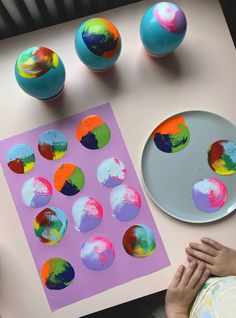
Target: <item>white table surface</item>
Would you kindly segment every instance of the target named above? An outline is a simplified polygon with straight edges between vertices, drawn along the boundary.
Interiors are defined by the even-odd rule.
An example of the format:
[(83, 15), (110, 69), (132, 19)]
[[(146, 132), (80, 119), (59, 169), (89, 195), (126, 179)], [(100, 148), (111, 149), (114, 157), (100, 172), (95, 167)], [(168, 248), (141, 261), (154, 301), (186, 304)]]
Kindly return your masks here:
[[(116, 24), (121, 34), (123, 43), (122, 53), (115, 67), (109, 72), (102, 74), (96, 74), (90, 71), (78, 60), (74, 48), (74, 38), (76, 29), (85, 18), (76, 20), (5, 40), (0, 41), (0, 78), (1, 100), (0, 139), (41, 125), (105, 102), (110, 101), (119, 124), (138, 175), (140, 176), (140, 158), (145, 141), (156, 124), (171, 115), (184, 110), (200, 109), (215, 112), (234, 122), (236, 118), (236, 59), (235, 50), (220, 6), (217, 0), (181, 0), (176, 1), (185, 11), (188, 22), (188, 28), (185, 40), (174, 54), (161, 60), (154, 60), (146, 55), (139, 37), (139, 24), (144, 11), (155, 1), (144, 1), (96, 15), (107, 18)], [(235, 239), (236, 215), (232, 215), (216, 223), (207, 225), (197, 225), (185, 224), (170, 217), (163, 212), (148, 199), (154, 217), (171, 261), (171, 266), (158, 272), (135, 280), (51, 313), (18, 216), (4, 177), (1, 172), (0, 179), (0, 199), (1, 209), (0, 232), (0, 315), (4, 318), (51, 318), (64, 318), (77, 317), (134, 299), (167, 288), (170, 279), (178, 264), (185, 261), (184, 248), (188, 242), (207, 235), (231, 247), (236, 247)], [(60, 55), (66, 67), (67, 76), (64, 94), (54, 102), (42, 102), (30, 97), (20, 90), (14, 78), (14, 65), (17, 56), (24, 48), (37, 45), (49, 47)]]

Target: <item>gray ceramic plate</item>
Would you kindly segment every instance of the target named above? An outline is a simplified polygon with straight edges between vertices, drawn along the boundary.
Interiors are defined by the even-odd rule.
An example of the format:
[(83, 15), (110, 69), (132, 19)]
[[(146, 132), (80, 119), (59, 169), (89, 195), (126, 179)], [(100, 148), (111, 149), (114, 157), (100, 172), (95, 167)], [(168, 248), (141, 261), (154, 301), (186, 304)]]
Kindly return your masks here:
[[(218, 140), (230, 140), (236, 142), (236, 128), (232, 123), (217, 115), (209, 112), (201, 111), (188, 111), (173, 116), (182, 116), (186, 123), (190, 132), (190, 140), (187, 146), (182, 150), (177, 152), (167, 153), (162, 151), (157, 148), (151, 135), (148, 139), (143, 150), (142, 161), (142, 174), (144, 183), (149, 194), (154, 202), (165, 212), (175, 218), (186, 222), (199, 223), (211, 222), (220, 219), (233, 212), (236, 207), (236, 174), (222, 176), (214, 172), (210, 167), (208, 163), (208, 149), (212, 143)], [(192, 197), (192, 189), (194, 184), (201, 179), (206, 178), (212, 178), (212, 177), (222, 181), (226, 185), (228, 192), (227, 200), (223, 206), (218, 210), (214, 212), (204, 212), (200, 210), (193, 204)]]

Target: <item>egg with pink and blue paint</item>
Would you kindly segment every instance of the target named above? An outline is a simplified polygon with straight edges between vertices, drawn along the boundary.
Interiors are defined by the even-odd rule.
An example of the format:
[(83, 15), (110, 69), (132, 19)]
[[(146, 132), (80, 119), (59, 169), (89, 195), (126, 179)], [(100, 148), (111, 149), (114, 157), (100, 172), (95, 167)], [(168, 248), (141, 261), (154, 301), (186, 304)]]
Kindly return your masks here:
[(82, 245), (81, 252), (81, 258), (85, 266), (89, 269), (95, 271), (100, 271), (106, 269), (111, 266), (115, 259), (115, 250), (113, 245), (112, 242), (105, 237), (91, 237)]
[(74, 226), (76, 230), (82, 232), (86, 232), (90, 231), (94, 229), (101, 223), (103, 216), (103, 209), (100, 203), (93, 198), (89, 197), (85, 196), (87, 197), (82, 197), (75, 201), (72, 208), (72, 213), (75, 224)]
[(192, 198), (193, 202), (198, 209), (204, 212), (214, 212), (220, 209), (225, 203), (227, 199), (227, 189), (224, 183), (221, 181), (215, 178), (207, 178), (200, 180), (194, 184), (192, 191)]
[(116, 186), (121, 184), (125, 178), (126, 174), (126, 170), (125, 166), (123, 162), (117, 158), (112, 157), (112, 158), (105, 159), (99, 166), (97, 170), (97, 179), (100, 184), (108, 188), (112, 188)]
[(64, 87), (65, 77), (65, 69), (62, 61), (57, 53), (48, 48), (44, 47), (31, 47), (24, 50), (18, 57), (16, 61), (15, 68), (15, 76), (18, 83), (22, 90), (31, 96), (41, 100), (45, 100), (52, 99), (56, 98), (62, 91)]
[(166, 55), (170, 53), (176, 49), (180, 44), (183, 40), (185, 36), (187, 27), (187, 22), (186, 17), (183, 11), (180, 7), (173, 3), (169, 2), (159, 2), (148, 9), (145, 13), (142, 19), (140, 27), (140, 33), (141, 39), (145, 48), (150, 55), (157, 57), (161, 57)]
[(91, 18), (93, 19), (86, 20), (78, 29), (76, 33), (75, 40), (75, 48), (78, 56), (83, 63), (89, 68), (95, 71), (103, 71), (109, 69), (117, 60), (120, 54), (121, 50), (121, 38), (119, 32), (113, 23), (106, 19), (102, 18)]
[(123, 221), (128, 221), (136, 217), (138, 214), (141, 208), (141, 199), (140, 195), (136, 189), (131, 186), (127, 185), (120, 185), (112, 189), (110, 196), (110, 202), (112, 210), (113, 216), (117, 218), (118, 220)]

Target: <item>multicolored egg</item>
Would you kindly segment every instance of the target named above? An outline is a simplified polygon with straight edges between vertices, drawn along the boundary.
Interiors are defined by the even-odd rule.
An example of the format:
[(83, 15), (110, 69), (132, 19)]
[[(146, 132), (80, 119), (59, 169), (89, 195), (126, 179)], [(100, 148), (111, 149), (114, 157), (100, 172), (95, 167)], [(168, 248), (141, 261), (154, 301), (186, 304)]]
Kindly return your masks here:
[(54, 185), (57, 191), (67, 196), (72, 196), (76, 194), (81, 191), (84, 185), (85, 181), (85, 177), (83, 172), (80, 168), (73, 164), (65, 163), (60, 166), (56, 171), (54, 177)]
[(132, 226), (128, 228), (123, 237), (123, 246), (126, 252), (131, 256), (139, 258), (147, 257), (153, 253), (156, 247), (155, 237), (152, 230), (148, 227), (145, 225), (141, 224), (137, 224)]
[(152, 138), (154, 142), (158, 149), (164, 152), (170, 153), (175, 152), (177, 152), (184, 149), (188, 144), (190, 139), (190, 133), (186, 123), (183, 117), (181, 116), (176, 116), (168, 119), (156, 127), (152, 133)]
[(114, 188), (113, 188), (110, 194), (110, 202), (114, 218), (115, 217), (121, 221), (128, 221), (136, 217), (138, 214), (141, 208), (141, 198), (137, 190), (132, 187), (132, 186), (125, 185), (121, 185)]
[(214, 212), (220, 209), (225, 203), (227, 199), (227, 189), (224, 183), (221, 181), (215, 178), (206, 178), (201, 180), (194, 184), (192, 191), (192, 198), (193, 202), (198, 209), (204, 212)]
[(78, 125), (76, 134), (77, 138), (81, 144), (85, 147), (89, 149), (98, 149), (102, 148), (106, 146), (110, 140), (111, 136), (111, 133), (109, 127), (99, 115), (90, 115), (83, 119)]
[(236, 143), (232, 141), (224, 140), (220, 140), (213, 143), (208, 150), (208, 162), (212, 170), (216, 172), (217, 174), (222, 175), (231, 175), (235, 173), (236, 171)]
[(34, 221), (34, 231), (36, 236), (41, 242), (46, 244), (49, 245), (54, 245), (58, 243), (63, 237), (67, 229), (67, 227), (68, 223), (66, 214), (61, 210), (58, 208), (54, 207), (50, 207), (43, 210), (37, 215)]
[(103, 209), (100, 203), (93, 198), (91, 197), (81, 197), (73, 204), (72, 211), (73, 219), (74, 217), (75, 226), (74, 226), (77, 231), (86, 232), (90, 231), (94, 229), (101, 223), (103, 215)]
[(101, 185), (106, 186), (104, 187), (112, 188), (122, 183), (125, 178), (126, 174), (126, 170), (125, 166), (122, 161), (116, 158), (109, 158), (105, 160), (99, 165), (99, 166), (97, 170), (97, 179)]
[(24, 183), (21, 193), (22, 197), (22, 199), (25, 205), (32, 208), (38, 208), (43, 206), (47, 204), (51, 199), (53, 194), (53, 190), (50, 182), (46, 179), (42, 177), (32, 177)]
[(53, 290), (60, 290), (65, 288), (69, 286), (73, 281), (75, 276), (75, 272), (71, 264), (67, 261), (61, 258), (57, 257), (53, 257), (53, 258), (48, 259), (43, 265), (41, 269), (41, 278), (42, 282), (48, 289)]
[(65, 155), (67, 150), (68, 142), (63, 132), (58, 130), (49, 130), (45, 132), (43, 132), (40, 136), (38, 145), (38, 149), (40, 153), (45, 159), (52, 160), (56, 160), (61, 158)]
[(47, 48), (43, 47), (31, 47), (23, 51), (18, 57), (16, 61), (15, 68), (15, 76), (18, 83), (21, 88), (28, 94), (38, 99), (46, 100), (55, 98), (60, 94), (64, 87), (65, 77), (65, 69), (63, 63), (57, 54), (51, 50)]
[(114, 261), (115, 257), (115, 251), (112, 243), (105, 237), (92, 237), (86, 241), (83, 245), (81, 249), (81, 258), (85, 266), (91, 270), (96, 271), (100, 271), (105, 269), (111, 266)]
[(116, 27), (109, 21), (103, 18), (94, 18), (86, 21), (79, 27), (76, 33), (75, 40), (75, 48), (78, 56), (83, 63), (89, 68), (96, 71), (103, 71), (111, 67), (117, 60), (120, 54), (121, 50), (121, 40), (120, 35)]
[(159, 2), (148, 9), (145, 13), (142, 19), (140, 27), (140, 33), (141, 39), (146, 50), (153, 56), (157, 57), (161, 57), (166, 55), (170, 53), (176, 49), (184, 39), (186, 33), (187, 23), (185, 15), (181, 8), (175, 4), (170, 2)]
[(7, 154), (7, 163), (9, 168), (14, 172), (18, 174), (23, 174), (28, 172), (32, 170), (35, 165), (35, 157), (34, 152), (31, 147), (26, 144), (18, 144), (9, 149), (9, 150)]

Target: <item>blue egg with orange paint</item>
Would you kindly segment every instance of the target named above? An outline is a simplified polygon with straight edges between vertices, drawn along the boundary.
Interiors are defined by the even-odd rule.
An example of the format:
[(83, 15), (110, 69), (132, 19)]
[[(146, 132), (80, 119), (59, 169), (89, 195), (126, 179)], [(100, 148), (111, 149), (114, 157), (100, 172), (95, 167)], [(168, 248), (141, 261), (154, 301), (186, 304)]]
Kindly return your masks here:
[(15, 76), (18, 83), (21, 88), (28, 94), (38, 99), (44, 100), (53, 99), (57, 97), (62, 91), (64, 87), (65, 77), (65, 69), (63, 63), (57, 54), (53, 51), (47, 48), (43, 47), (31, 47), (23, 51), (18, 57), (16, 61), (15, 68)]
[(148, 9), (145, 13), (142, 19), (140, 27), (140, 33), (141, 39), (145, 48), (150, 55), (156, 57), (161, 57), (166, 55), (170, 53), (176, 49), (180, 44), (183, 40), (185, 36), (187, 27), (187, 22), (186, 17), (184, 13), (180, 7), (173, 3), (169, 2), (159, 2)]
[(109, 21), (103, 18), (94, 18), (86, 21), (79, 27), (76, 33), (75, 40), (75, 48), (78, 56), (83, 63), (89, 68), (95, 71), (104, 71), (110, 68), (117, 60), (120, 54), (121, 50), (121, 38), (119, 33), (116, 27)]

